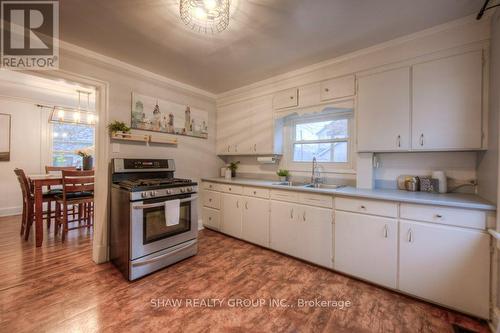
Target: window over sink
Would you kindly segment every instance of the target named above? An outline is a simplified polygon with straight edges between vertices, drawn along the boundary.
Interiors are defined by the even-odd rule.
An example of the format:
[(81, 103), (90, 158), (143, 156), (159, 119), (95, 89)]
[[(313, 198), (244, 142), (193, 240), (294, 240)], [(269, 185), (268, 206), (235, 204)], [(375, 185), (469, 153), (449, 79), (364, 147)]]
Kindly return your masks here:
[(352, 146), (351, 141), (353, 124), (351, 111), (341, 111), (322, 114), (312, 114), (296, 116), (291, 117), (288, 123), (288, 132), (286, 135), (287, 142), (286, 147), (286, 158), (289, 170), (306, 171), (310, 169), (310, 164), (314, 157), (326, 172), (335, 172), (339, 170), (348, 170), (352, 168)]

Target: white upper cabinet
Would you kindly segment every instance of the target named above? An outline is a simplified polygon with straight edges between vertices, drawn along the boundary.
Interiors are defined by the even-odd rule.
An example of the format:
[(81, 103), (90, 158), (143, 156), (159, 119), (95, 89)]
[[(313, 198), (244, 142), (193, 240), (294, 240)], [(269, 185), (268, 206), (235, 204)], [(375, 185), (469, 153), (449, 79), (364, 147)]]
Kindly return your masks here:
[(402, 151), (410, 149), (410, 67), (402, 67), (404, 68), (395, 69), (358, 78), (357, 121), (357, 139), (358, 151)]
[(321, 82), (320, 87), (320, 98), (321, 102), (341, 98), (352, 96), (355, 94), (355, 79), (354, 75), (350, 75), (344, 77), (336, 78)]
[(482, 50), (467, 53), (419, 64), (413, 66), (413, 100), (412, 123), (412, 147), (416, 150), (449, 150), (482, 149), (482, 87), (483, 83), (482, 68)]
[(288, 89), (274, 94), (273, 101), (273, 105), (274, 109), (282, 109), (287, 108), (294, 107), (298, 106), (298, 89), (296, 88), (291, 88), (293, 89)]
[(274, 124), (272, 104), (272, 96), (268, 95), (219, 107), (217, 119), (217, 153), (220, 155), (247, 155), (270, 154), (280, 154), (274, 144)]
[(298, 106), (300, 107), (304, 107), (316, 105), (320, 103), (320, 83), (312, 83), (314, 84), (307, 85), (299, 88), (298, 92), (299, 96), (299, 102)]

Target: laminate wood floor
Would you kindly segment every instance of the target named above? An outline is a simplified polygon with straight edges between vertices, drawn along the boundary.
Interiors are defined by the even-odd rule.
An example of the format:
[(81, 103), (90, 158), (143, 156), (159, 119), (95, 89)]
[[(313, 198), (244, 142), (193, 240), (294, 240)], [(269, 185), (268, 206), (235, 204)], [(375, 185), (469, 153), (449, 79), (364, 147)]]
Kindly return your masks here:
[[(51, 234), (45, 235), (43, 247), (35, 249), (33, 236), (28, 243), (19, 238), (19, 217), (0, 218), (0, 332), (269, 332), (453, 332), (452, 324), (457, 324), (477, 332), (489, 332), (485, 322), (383, 289), (208, 230), (200, 232), (199, 254), (161, 271), (132, 283), (126, 281), (110, 263), (95, 265), (91, 259), (91, 236), (83, 230), (70, 231), (68, 241), (63, 244)], [(298, 299), (348, 301), (353, 304), (343, 309), (339, 307), (298, 306)], [(282, 299), (285, 306), (269, 306), (269, 299)], [(179, 307), (168, 305), (169, 299), (177, 299), (182, 303)], [(254, 301), (255, 307), (246, 307), (247, 298)], [(214, 299), (223, 300), (222, 307)], [(266, 304), (258, 306), (261, 298)]]

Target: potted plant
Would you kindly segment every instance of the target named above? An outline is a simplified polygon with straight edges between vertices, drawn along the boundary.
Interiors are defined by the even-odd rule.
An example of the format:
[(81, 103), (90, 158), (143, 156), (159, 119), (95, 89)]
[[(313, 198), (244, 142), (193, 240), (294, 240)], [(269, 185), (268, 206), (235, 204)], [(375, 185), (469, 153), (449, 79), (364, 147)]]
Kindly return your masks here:
[[(123, 122), (118, 121), (114, 121), (109, 124), (108, 125), (108, 129), (112, 135), (116, 134), (116, 133), (120, 132), (124, 134), (129, 133), (131, 129)], [(127, 135), (123, 135), (124, 137)]]
[(92, 170), (93, 168), (93, 155), (92, 157), (93, 151), (93, 147), (88, 147), (90, 148), (80, 149), (76, 151), (76, 154), (82, 157), (82, 169), (85, 170)]
[(290, 175), (290, 174), (289, 170), (284, 169), (280, 169), (276, 172), (279, 177), (281, 182), (285, 182), (289, 181)]
[(236, 171), (238, 167), (238, 164), (240, 164), (240, 161), (235, 161), (237, 162), (230, 162), (230, 163), (227, 167), (230, 171), (231, 169), (231, 175), (232, 177), (236, 177)]

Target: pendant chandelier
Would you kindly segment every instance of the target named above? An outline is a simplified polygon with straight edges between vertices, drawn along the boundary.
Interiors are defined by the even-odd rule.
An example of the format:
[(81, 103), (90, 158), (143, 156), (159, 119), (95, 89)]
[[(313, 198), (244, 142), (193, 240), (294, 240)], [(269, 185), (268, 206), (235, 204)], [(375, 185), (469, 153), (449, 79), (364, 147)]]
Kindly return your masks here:
[(230, 4), (230, 0), (180, 0), (180, 16), (182, 21), (193, 30), (200, 33), (213, 34), (224, 31), (229, 26)]
[[(97, 116), (95, 110), (90, 110), (90, 92), (78, 90), (78, 108), (73, 108), (61, 106), (55, 106), (51, 107), (52, 111), (49, 118), (49, 123), (65, 123), (74, 124), (95, 125), (97, 121)], [(87, 99), (86, 108), (81, 108), (81, 95), (86, 95)], [(37, 105), (40, 107), (48, 107), (43, 105)]]

